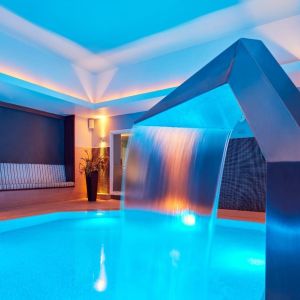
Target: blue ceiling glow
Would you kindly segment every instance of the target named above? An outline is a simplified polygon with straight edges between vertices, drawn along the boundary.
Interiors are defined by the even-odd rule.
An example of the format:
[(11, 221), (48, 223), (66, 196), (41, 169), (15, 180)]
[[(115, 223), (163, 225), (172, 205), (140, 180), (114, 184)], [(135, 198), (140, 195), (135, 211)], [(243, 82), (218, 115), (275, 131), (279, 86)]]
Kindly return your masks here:
[(130, 0), (100, 1), (102, 0), (54, 0), (48, 1), (32, 0), (0, 0), (0, 4), (12, 12), (45, 29), (52, 31), (69, 39), (87, 48), (92, 51), (97, 52), (111, 49), (133, 41), (174, 27), (194, 19), (202, 15), (237, 4), (240, 0), (220, 0), (216, 1), (206, 0), (154, 0), (150, 1)]

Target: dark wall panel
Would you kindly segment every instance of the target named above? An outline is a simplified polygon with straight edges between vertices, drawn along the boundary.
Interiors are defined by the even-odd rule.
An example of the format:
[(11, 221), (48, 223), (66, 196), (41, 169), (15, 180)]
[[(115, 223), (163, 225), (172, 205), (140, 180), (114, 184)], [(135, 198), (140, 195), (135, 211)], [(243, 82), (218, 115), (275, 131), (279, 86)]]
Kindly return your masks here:
[(9, 108), (5, 107), (0, 107), (0, 162), (23, 163), (63, 164), (64, 164), (64, 122), (63, 118), (46, 117), (47, 116)]
[(265, 211), (266, 185), (266, 162), (256, 141), (254, 138), (240, 138), (230, 140), (228, 147), (223, 174), (222, 182), (219, 205), (219, 208), (240, 210), (259, 211)]
[(66, 116), (64, 122), (64, 131), (65, 143), (64, 156), (65, 164), (66, 180), (69, 181), (75, 182), (75, 117), (73, 116)]

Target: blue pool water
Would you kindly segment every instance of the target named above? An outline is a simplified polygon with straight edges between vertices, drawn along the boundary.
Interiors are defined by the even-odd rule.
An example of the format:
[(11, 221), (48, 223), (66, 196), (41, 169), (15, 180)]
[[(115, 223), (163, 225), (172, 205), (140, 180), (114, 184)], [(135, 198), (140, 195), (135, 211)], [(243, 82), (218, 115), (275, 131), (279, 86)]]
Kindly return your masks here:
[(265, 261), (265, 236), (264, 225), (246, 222), (217, 220), (209, 258), (210, 263), (205, 265), (202, 255), (205, 241), (202, 237), (201, 219), (193, 215), (170, 216), (142, 211), (126, 211), (124, 212), (99, 212), (59, 213), (8, 221), (0, 222), (0, 299), (91, 299), (174, 300), (210, 299), (251, 300), (261, 299), (264, 291)]

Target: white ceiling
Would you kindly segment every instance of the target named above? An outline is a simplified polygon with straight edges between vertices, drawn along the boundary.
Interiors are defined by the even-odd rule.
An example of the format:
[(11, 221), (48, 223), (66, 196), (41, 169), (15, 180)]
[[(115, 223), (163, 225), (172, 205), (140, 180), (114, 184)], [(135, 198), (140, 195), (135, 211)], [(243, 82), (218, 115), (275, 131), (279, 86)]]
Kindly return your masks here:
[[(0, 1), (0, 15), (0, 101), (5, 101), (63, 114), (95, 115), (104, 114), (115, 115), (146, 110), (231, 44), (241, 37), (262, 39), (275, 57), (287, 72), (296, 85), (300, 87), (300, 0), (248, 0), (227, 2), (231, 5), (219, 7), (205, 7), (196, 18), (189, 10), (185, 22), (175, 20), (176, 16), (169, 20), (164, 29), (158, 32), (158, 24), (150, 28), (149, 21), (137, 25), (145, 29), (131, 33), (127, 39), (118, 37), (116, 42), (110, 43), (108, 35), (110, 28), (108, 23), (102, 24), (99, 18), (99, 25), (108, 26), (103, 34), (102, 51), (95, 51), (94, 47), (84, 47), (90, 40), (82, 41), (82, 37), (71, 40), (73, 27), (69, 24), (68, 34), (58, 31), (49, 31), (50, 23), (35, 25), (33, 16), (22, 12), (20, 5), (27, 5), (21, 1), (17, 9), (12, 10), (9, 4), (18, 0)], [(142, 13), (142, 9), (137, 7), (133, 15)], [(84, 25), (87, 19), (83, 15), (80, 21)], [(108, 10), (107, 15), (115, 12)], [(131, 27), (124, 24), (128, 31)], [(73, 29), (80, 27), (80, 22)], [(87, 37), (92, 33), (86, 32)]]

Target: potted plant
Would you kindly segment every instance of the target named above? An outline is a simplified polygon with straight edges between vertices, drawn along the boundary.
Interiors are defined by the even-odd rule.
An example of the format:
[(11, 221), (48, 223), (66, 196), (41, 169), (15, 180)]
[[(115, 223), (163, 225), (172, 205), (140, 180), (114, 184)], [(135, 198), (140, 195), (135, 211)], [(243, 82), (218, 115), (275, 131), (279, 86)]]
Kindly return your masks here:
[(85, 174), (86, 179), (87, 193), (88, 197), (88, 201), (96, 201), (97, 197), (98, 182), (99, 174), (100, 172), (104, 172), (106, 170), (108, 163), (108, 157), (103, 155), (97, 156), (90, 155), (88, 151), (84, 151), (85, 153), (85, 157), (82, 157), (79, 166), (80, 172)]

